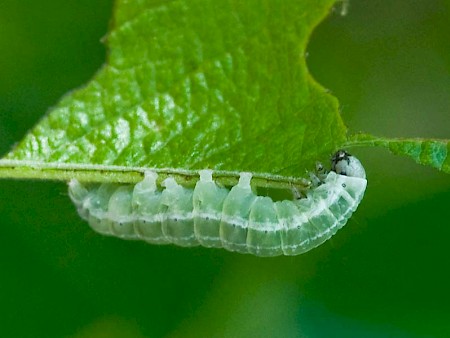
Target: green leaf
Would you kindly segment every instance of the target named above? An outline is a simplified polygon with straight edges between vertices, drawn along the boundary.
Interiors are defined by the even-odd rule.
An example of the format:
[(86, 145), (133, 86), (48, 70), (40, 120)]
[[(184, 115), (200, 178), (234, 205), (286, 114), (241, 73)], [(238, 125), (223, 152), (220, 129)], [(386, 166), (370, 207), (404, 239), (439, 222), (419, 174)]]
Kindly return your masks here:
[(348, 147), (357, 146), (375, 146), (387, 148), (394, 154), (398, 155), (402, 155), (410, 157), (419, 164), (431, 166), (446, 173), (450, 173), (450, 144), (449, 140), (428, 139), (392, 138), (375, 137), (369, 134), (356, 134), (349, 138), (345, 145)]
[(121, 0), (116, 3), (113, 23), (105, 40), (109, 49), (109, 57), (106, 64), (86, 86), (65, 96), (0, 163), (0, 177), (11, 177), (67, 180), (74, 177), (86, 181), (138, 182), (144, 170), (151, 168), (159, 173), (161, 181), (169, 175), (186, 184), (193, 184), (197, 178), (197, 169), (215, 169), (215, 178), (222, 184), (234, 184), (240, 171), (252, 171), (255, 186), (284, 187), (292, 185), (305, 186), (308, 182), (301, 177), (319, 160), (324, 161), (338, 148), (356, 146), (384, 146), (396, 154), (408, 155), (418, 162), (449, 172), (448, 141), (417, 139), (387, 139), (362, 134), (347, 139), (345, 126), (339, 114), (337, 100), (311, 78), (305, 60), (307, 42), (315, 26), (326, 17), (336, 0), (301, 0), (297, 1), (267, 0), (218, 0), (129, 1)]
[(159, 168), (161, 173), (172, 174), (187, 181), (196, 174), (195, 170), (207, 168), (219, 170), (219, 181), (243, 171), (249, 171), (261, 178), (259, 185), (274, 185), (300, 177), (320, 159), (324, 160), (346, 140), (346, 129), (338, 112), (338, 101), (310, 77), (305, 62), (305, 51), (309, 37), (314, 28), (329, 12), (334, 0), (275, 1), (271, 0), (222, 0), (120, 1), (116, 3), (114, 20), (106, 39), (109, 49), (108, 62), (86, 86), (67, 95), (39, 123), (0, 164), (0, 176), (66, 179), (72, 177), (100, 181), (138, 181), (144, 168)]

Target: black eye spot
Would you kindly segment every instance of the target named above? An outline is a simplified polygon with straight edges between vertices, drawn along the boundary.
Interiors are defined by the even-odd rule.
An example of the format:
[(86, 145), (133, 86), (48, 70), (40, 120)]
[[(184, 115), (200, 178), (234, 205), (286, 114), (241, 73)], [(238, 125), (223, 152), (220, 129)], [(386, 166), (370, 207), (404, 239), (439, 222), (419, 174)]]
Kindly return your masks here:
[(268, 232), (267, 230), (264, 231), (266, 235)]
[(344, 182), (342, 185), (343, 188), (346, 188), (346, 184)]
[(300, 226), (297, 226), (297, 229), (300, 230)]

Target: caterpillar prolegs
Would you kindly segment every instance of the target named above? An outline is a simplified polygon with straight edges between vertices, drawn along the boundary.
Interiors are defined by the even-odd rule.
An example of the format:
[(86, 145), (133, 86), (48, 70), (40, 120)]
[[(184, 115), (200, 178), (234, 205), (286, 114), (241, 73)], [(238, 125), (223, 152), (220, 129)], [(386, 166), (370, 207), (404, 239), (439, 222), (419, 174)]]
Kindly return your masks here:
[(249, 173), (241, 173), (238, 184), (234, 186), (230, 190), (215, 183), (212, 177), (213, 170), (199, 170), (199, 180), (193, 189), (182, 187), (171, 176), (162, 183), (163, 188), (157, 187), (157, 173), (148, 170), (143, 180), (135, 185), (120, 185), (107, 183), (88, 188), (75, 179), (69, 182), (69, 195), (76, 206), (81, 217), (87, 221), (93, 229), (101, 234), (115, 236), (125, 239), (143, 240), (155, 244), (174, 244), (187, 247), (201, 245), (207, 247), (222, 247), (228, 250), (260, 256), (295, 255), (303, 253), (323, 243), (343, 227), (361, 202), (367, 183), (364, 169), (359, 160), (344, 151), (339, 151), (332, 158), (332, 170), (326, 174), (319, 166), (316, 174), (312, 174), (313, 186), (306, 194), (306, 198), (278, 201), (273, 201), (270, 197), (257, 195), (252, 191), (250, 183), (253, 176)]

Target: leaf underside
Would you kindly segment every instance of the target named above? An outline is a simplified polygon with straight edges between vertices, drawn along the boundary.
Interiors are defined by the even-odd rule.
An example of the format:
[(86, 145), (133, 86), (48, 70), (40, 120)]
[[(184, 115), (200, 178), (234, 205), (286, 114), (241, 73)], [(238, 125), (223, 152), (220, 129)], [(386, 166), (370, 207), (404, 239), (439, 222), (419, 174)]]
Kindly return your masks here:
[(51, 163), (82, 164), (151, 168), (211, 169), (237, 172), (244, 171), (301, 177), (320, 158), (327, 158), (345, 138), (346, 130), (339, 114), (337, 100), (312, 80), (306, 68), (305, 57), (306, 44), (313, 29), (328, 13), (334, 0), (275, 1), (200, 0), (148, 1), (117, 1), (114, 22), (106, 38), (110, 53), (107, 63), (86, 86), (65, 96), (7, 157), (7, 159)]
[(334, 151), (346, 145), (388, 145), (393, 152), (411, 156), (423, 164), (430, 164), (448, 173), (447, 143), (436, 151), (417, 152), (414, 143), (392, 142), (366, 135), (366, 139), (346, 139), (346, 129), (339, 113), (337, 100), (311, 78), (305, 60), (307, 42), (314, 28), (329, 12), (335, 0), (274, 1), (270, 0), (147, 0), (133, 1), (117, 0), (114, 18), (106, 38), (109, 54), (107, 62), (87, 85), (65, 96), (0, 163), (0, 177), (22, 177), (66, 180), (73, 177), (88, 181), (137, 182), (146, 168), (158, 169), (160, 173), (175, 176), (177, 180), (186, 182), (197, 176), (197, 170), (209, 168), (217, 171), (216, 177), (221, 184), (242, 171), (252, 172), (260, 179), (256, 185), (271, 186), (303, 183), (300, 179), (319, 160), (325, 162)]

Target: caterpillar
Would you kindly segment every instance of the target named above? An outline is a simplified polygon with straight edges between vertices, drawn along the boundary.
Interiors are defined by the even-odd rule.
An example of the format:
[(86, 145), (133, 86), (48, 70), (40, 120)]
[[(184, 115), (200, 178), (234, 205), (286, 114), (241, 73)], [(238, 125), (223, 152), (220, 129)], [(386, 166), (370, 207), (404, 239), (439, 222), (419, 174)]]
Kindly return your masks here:
[(229, 189), (214, 183), (212, 170), (200, 170), (198, 181), (193, 189), (181, 186), (171, 177), (164, 180), (160, 189), (157, 185), (157, 174), (152, 171), (146, 171), (143, 180), (135, 185), (122, 185), (107, 183), (88, 187), (73, 178), (69, 183), (69, 196), (74, 203), (80, 216), (89, 223), (92, 228), (99, 233), (126, 239), (142, 240), (154, 244), (174, 244), (185, 247), (196, 246), (223, 248), (232, 251), (260, 256), (297, 255), (313, 249), (327, 240), (344, 226), (363, 198), (367, 183), (365, 171), (360, 161), (342, 149), (331, 158), (331, 170), (327, 173), (319, 163), (315, 173), (311, 174), (312, 187), (306, 192), (306, 197), (290, 200), (274, 201), (269, 197), (256, 195), (251, 188), (252, 173), (241, 172), (238, 184)]

